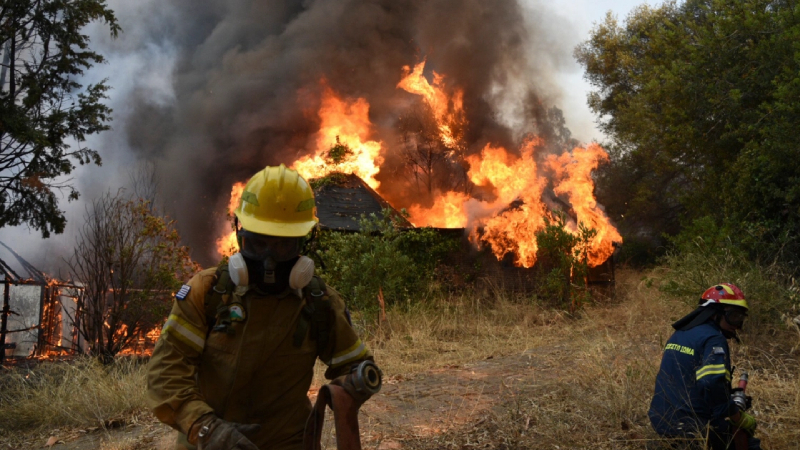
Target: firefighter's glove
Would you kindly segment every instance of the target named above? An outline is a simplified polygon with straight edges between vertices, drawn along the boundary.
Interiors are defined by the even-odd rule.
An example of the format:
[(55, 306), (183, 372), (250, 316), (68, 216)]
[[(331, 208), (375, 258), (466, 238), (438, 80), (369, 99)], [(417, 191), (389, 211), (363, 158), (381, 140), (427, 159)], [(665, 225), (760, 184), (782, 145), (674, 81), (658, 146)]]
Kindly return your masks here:
[(196, 421), (192, 427), (189, 434), (189, 443), (196, 443), (198, 450), (259, 450), (257, 446), (246, 437), (247, 434), (253, 434), (259, 431), (261, 425), (253, 424), (244, 424), (234, 423), (223, 420), (212, 414), (206, 414)]
[(752, 436), (755, 431), (757, 426), (755, 418), (751, 415), (741, 410), (739, 421), (733, 423), (734, 426), (741, 429), (745, 431)]

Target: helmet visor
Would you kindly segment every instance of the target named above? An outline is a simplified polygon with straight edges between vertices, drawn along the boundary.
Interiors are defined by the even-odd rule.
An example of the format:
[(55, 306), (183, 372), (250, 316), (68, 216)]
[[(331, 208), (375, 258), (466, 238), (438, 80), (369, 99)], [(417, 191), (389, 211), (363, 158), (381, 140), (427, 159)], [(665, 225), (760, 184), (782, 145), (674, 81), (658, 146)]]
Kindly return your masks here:
[(271, 258), (278, 262), (287, 261), (298, 256), (300, 254), (302, 238), (292, 237), (280, 237), (264, 235), (242, 230), (242, 241), (241, 254), (250, 259), (261, 261)]

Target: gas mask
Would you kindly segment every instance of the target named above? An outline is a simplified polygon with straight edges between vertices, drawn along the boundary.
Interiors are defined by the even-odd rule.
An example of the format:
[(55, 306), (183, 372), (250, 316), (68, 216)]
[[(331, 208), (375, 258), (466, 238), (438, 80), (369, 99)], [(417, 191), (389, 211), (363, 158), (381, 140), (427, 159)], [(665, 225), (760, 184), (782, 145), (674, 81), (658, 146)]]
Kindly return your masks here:
[(301, 289), (310, 282), (314, 269), (314, 263), (310, 258), (300, 255), (302, 244), (302, 238), (269, 236), (255, 233), (242, 229), (237, 232), (240, 244), (240, 252), (231, 256), (228, 263), (231, 280), (238, 286), (254, 285), (270, 293), (278, 293), (284, 291), (287, 286), (293, 289)]

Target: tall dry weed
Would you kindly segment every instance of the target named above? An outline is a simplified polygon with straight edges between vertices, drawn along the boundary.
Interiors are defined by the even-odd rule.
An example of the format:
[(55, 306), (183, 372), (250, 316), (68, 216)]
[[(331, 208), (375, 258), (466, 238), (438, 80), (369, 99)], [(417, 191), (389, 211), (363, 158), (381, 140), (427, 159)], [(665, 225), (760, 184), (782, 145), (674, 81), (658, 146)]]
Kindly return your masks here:
[(44, 362), (31, 369), (14, 369), (0, 377), (0, 433), (4, 434), (17, 431), (66, 426), (103, 426), (108, 422), (144, 408), (145, 366), (131, 359), (121, 358), (110, 365), (104, 366), (92, 358), (85, 357), (68, 362)]
[(494, 296), (490, 293), (485, 297), (468, 294), (450, 295), (429, 302), (403, 306), (396, 306), (387, 311), (387, 321), (381, 325), (381, 332), (371, 331), (368, 336), (371, 347), (385, 374), (408, 374), (435, 368), (458, 365), (477, 360), (518, 353), (541, 344), (553, 335), (548, 330), (550, 326), (565, 320), (563, 312), (541, 309), (522, 299), (512, 299), (505, 295)]

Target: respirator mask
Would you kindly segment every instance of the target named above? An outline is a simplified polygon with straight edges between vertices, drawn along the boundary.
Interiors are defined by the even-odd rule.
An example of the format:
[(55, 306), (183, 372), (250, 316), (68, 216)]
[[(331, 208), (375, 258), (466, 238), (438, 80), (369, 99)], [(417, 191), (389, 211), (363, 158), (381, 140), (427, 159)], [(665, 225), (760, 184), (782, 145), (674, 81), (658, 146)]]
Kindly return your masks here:
[(237, 232), (240, 248), (240, 252), (233, 255), (229, 258), (229, 273), (232, 281), (238, 286), (247, 286), (251, 284), (271, 293), (277, 293), (285, 290), (287, 286), (293, 289), (301, 289), (309, 283), (314, 273), (314, 263), (310, 258), (300, 255), (303, 243), (303, 238), (270, 236), (251, 232), (240, 228)]

